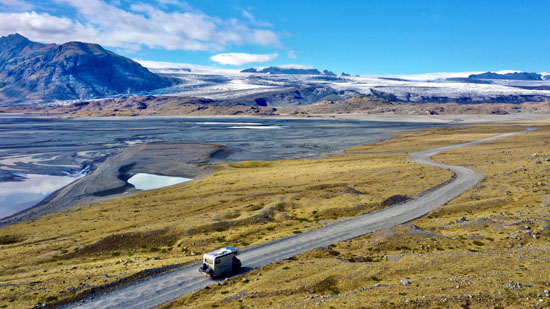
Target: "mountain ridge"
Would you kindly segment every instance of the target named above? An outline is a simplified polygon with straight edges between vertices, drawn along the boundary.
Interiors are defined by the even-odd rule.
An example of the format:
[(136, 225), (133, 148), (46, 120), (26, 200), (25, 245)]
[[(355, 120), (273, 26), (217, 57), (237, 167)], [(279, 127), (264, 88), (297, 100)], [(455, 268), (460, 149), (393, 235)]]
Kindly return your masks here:
[(290, 74), (295, 75), (293, 74), (302, 75), (322, 75), (335, 76), (336, 74), (330, 71), (326, 70), (321, 71), (317, 69), (313, 68), (284, 67), (274, 66), (271, 66), (263, 68), (249, 68), (241, 70), (240, 73), (255, 73), (278, 74)]
[(14, 103), (31, 103), (61, 100), (88, 99), (100, 98), (124, 93), (146, 91), (166, 87), (173, 83), (168, 79), (158, 76), (134, 61), (105, 49), (99, 44), (72, 41), (62, 44), (46, 44), (34, 42), (19, 34), (12, 34), (0, 38), (0, 101)]
[(546, 77), (539, 73), (523, 72), (514, 72), (501, 74), (493, 72), (488, 71), (488, 72), (477, 74), (472, 74), (468, 76), (468, 79), (493, 79), (516, 80), (520, 80), (541, 81)]

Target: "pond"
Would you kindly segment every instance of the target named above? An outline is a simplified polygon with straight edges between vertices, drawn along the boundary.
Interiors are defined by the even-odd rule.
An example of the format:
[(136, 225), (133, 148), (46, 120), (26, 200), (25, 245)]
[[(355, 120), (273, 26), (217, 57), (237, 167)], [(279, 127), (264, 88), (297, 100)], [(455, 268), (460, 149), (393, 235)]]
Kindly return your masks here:
[(0, 218), (6, 217), (33, 206), (41, 201), (51, 193), (69, 184), (80, 177), (66, 176), (58, 176), (31, 174), (21, 174), (23, 181), (0, 182)]
[(158, 175), (143, 173), (139, 173), (129, 178), (127, 182), (133, 185), (136, 189), (143, 190), (148, 190), (160, 188), (177, 184), (193, 180), (194, 179), (180, 177), (166, 176)]

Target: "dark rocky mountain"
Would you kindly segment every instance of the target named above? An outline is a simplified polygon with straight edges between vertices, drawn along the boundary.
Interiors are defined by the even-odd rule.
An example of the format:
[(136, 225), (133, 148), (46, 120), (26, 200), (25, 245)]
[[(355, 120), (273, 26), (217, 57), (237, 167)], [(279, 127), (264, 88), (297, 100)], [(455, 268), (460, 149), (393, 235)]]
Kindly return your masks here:
[(473, 74), (468, 76), (468, 79), (494, 79), (517, 80), (543, 80), (542, 75), (537, 73), (521, 72), (517, 72), (501, 74), (490, 72), (486, 72), (479, 74)]
[(316, 75), (320, 75), (322, 74), (319, 70), (315, 69), (311, 69), (289, 68), (285, 68), (273, 66), (261, 69), (254, 68), (250, 68), (242, 70), (241, 73), (257, 73), (280, 74), (299, 74)]
[(270, 106), (277, 107), (291, 105), (306, 105), (325, 100), (331, 100), (335, 101), (342, 100), (355, 96), (357, 92), (353, 90), (336, 90), (330, 87), (320, 86), (305, 86), (292, 89), (270, 91), (262, 93), (249, 95), (233, 99), (222, 100), (232, 105), (245, 105), (263, 107)]
[(156, 89), (171, 85), (172, 81), (150, 72), (139, 64), (129, 59), (107, 50), (97, 44), (77, 42), (70, 42), (60, 45), (33, 42), (18, 34), (13, 34), (8, 36), (0, 38), (0, 103), (37, 103), (58, 100), (89, 99)]

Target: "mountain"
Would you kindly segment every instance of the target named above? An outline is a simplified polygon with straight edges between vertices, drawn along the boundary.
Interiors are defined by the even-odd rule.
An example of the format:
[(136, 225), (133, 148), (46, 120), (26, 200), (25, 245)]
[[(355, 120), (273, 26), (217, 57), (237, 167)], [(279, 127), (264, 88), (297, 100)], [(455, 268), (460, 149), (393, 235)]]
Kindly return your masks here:
[(316, 75), (320, 75), (322, 74), (319, 70), (315, 69), (292, 68), (286, 68), (280, 67), (273, 66), (264, 68), (259, 69), (255, 68), (250, 68), (242, 70), (241, 73), (257, 73), (278, 74), (295, 74)]
[(69, 42), (61, 45), (53, 44), (45, 44), (33, 42), (17, 33), (0, 38), (0, 103), (34, 103), (60, 100), (89, 99), (156, 89), (170, 86), (173, 82), (151, 72), (134, 61), (107, 50), (97, 44), (77, 42)]
[(529, 80), (533, 81), (538, 80), (543, 80), (542, 75), (537, 73), (521, 72), (517, 72), (501, 74), (490, 72), (487, 72), (479, 74), (472, 74), (468, 76), (468, 79), (494, 79), (517, 80)]

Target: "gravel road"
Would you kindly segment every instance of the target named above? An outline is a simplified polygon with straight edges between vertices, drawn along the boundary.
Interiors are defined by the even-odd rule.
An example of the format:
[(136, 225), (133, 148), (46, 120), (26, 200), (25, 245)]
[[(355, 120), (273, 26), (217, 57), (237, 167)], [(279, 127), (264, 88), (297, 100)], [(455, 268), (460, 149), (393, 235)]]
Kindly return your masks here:
[[(423, 216), (458, 196), (474, 186), (483, 179), (483, 175), (464, 167), (447, 165), (431, 161), (431, 157), (441, 152), (455, 148), (475, 145), (534, 130), (532, 127), (522, 131), (503, 134), (466, 143), (453, 145), (424, 151), (416, 152), (410, 154), (411, 159), (419, 163), (450, 170), (457, 175), (454, 180), (426, 192), (407, 202), (390, 207), (376, 212), (349, 218), (321, 228), (248, 249), (243, 250), (239, 256), (242, 262), (244, 272), (305, 252), (312, 249), (325, 246), (404, 223)], [(67, 308), (151, 308), (212, 284), (216, 282), (197, 272), (199, 264), (190, 266), (161, 274), (81, 301), (77, 303), (70, 304)]]

